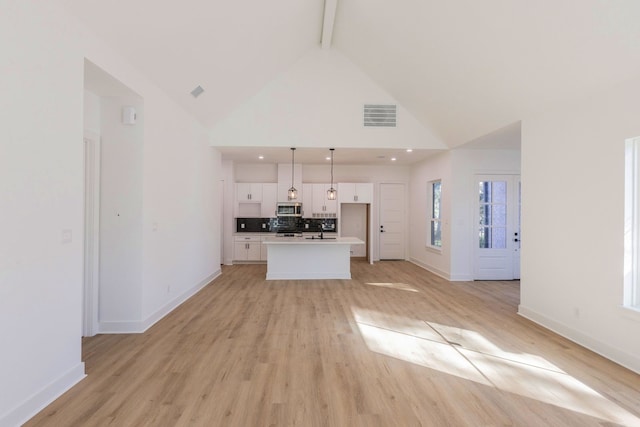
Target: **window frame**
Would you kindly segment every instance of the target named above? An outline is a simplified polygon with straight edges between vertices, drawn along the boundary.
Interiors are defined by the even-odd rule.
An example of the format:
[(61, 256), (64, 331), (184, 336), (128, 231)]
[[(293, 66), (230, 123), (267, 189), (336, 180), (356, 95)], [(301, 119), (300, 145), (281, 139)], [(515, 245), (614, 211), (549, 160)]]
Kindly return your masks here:
[[(443, 222), (442, 217), (442, 179), (436, 179), (428, 182), (427, 219), (426, 247), (437, 252), (441, 252), (443, 243), (442, 234), (442, 226)], [(434, 213), (435, 203), (435, 185), (439, 184), (439, 198), (438, 202), (439, 208), (437, 218)], [(434, 240), (434, 235), (433, 230), (436, 223), (439, 225), (440, 237), (439, 245), (433, 244)]]

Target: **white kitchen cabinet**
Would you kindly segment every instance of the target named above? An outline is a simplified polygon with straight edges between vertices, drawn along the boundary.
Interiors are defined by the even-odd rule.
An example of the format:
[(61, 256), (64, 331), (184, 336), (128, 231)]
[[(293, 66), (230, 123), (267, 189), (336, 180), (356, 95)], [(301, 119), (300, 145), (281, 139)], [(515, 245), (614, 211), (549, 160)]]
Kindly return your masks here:
[(329, 184), (312, 184), (313, 197), (312, 198), (312, 216), (315, 218), (332, 218), (336, 216), (337, 212), (337, 200), (328, 200), (327, 193), (331, 185)]
[(262, 201), (263, 189), (263, 183), (236, 183), (236, 198), (237, 202), (242, 203), (259, 203)]
[(276, 216), (277, 197), (277, 193), (278, 187), (276, 183), (266, 183), (262, 185), (262, 191), (261, 214), (261, 218), (272, 218)]
[(302, 200), (303, 218), (312, 218), (313, 212), (313, 184), (303, 184), (302, 187), (303, 191), (302, 192), (303, 197)]
[(236, 236), (234, 243), (234, 261), (257, 261), (261, 260), (261, 236)]
[(373, 183), (338, 183), (338, 199), (340, 203), (373, 203)]

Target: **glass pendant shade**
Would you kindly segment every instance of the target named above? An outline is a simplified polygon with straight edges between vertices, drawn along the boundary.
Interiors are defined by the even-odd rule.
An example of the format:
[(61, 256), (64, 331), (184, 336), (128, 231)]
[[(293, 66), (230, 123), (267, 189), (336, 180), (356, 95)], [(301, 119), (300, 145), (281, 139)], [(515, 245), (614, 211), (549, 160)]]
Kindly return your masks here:
[(331, 186), (331, 187), (327, 192), (327, 196), (328, 200), (336, 200), (337, 198), (337, 190), (335, 189)]
[(327, 192), (327, 196), (328, 200), (336, 200), (337, 198), (337, 191), (333, 186), (333, 154), (335, 149), (334, 148), (330, 148), (331, 160), (331, 181), (330, 188)]
[(288, 191), (288, 200), (292, 200), (297, 199), (297, 190), (293, 187), (291, 187)]
[(291, 187), (288, 191), (288, 200), (292, 200), (297, 199), (297, 191), (295, 187), (294, 186), (294, 160), (295, 148), (291, 147), (292, 157), (292, 167), (291, 165), (292, 171), (292, 183)]

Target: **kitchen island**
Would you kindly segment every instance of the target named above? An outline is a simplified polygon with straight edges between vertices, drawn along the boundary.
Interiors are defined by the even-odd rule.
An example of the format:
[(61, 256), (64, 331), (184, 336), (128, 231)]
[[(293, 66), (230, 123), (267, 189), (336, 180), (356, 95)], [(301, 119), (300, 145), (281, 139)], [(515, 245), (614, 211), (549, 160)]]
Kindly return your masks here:
[(322, 238), (310, 236), (306, 237), (275, 237), (266, 239), (263, 244), (267, 246), (267, 280), (292, 280), (315, 279), (351, 279), (350, 264), (351, 245), (365, 244), (362, 240), (354, 237), (326, 237)]

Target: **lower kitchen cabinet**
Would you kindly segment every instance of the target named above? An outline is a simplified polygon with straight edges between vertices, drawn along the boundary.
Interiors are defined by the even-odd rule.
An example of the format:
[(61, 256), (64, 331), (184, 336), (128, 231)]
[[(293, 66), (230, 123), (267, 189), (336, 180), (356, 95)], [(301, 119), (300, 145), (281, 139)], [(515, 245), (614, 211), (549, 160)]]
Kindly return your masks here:
[(261, 261), (261, 256), (262, 245), (260, 236), (236, 236), (234, 244), (234, 261)]

